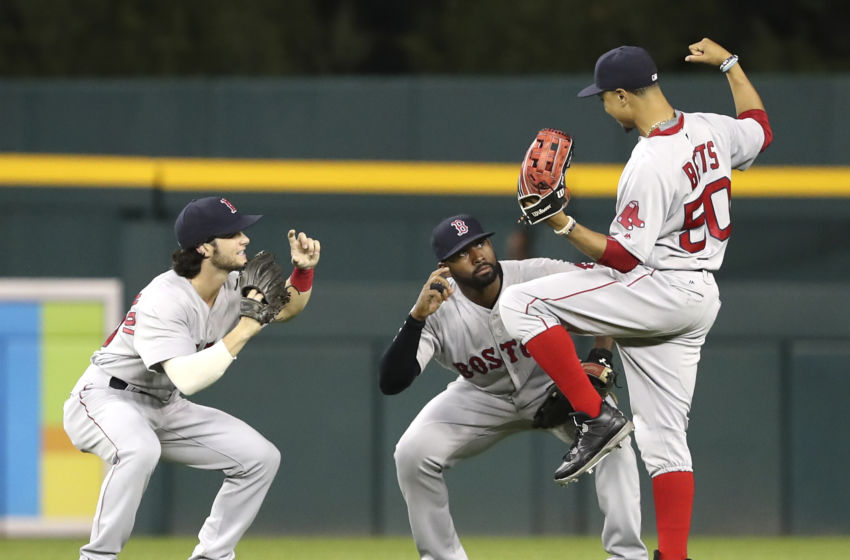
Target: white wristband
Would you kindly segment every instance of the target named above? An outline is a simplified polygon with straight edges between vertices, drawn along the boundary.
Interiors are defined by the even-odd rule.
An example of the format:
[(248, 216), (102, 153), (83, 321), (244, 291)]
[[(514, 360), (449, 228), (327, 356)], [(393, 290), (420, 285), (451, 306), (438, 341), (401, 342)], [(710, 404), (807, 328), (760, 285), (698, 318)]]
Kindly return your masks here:
[(210, 347), (195, 353), (176, 357), (165, 361), (161, 364), (166, 374), (178, 390), (185, 395), (191, 395), (207, 387), (219, 379), (228, 367), (235, 359), (230, 353), (222, 340)]
[(738, 55), (733, 54), (721, 63), (719, 67), (720, 71), (724, 73), (728, 72), (734, 65), (738, 63), (739, 58)]
[(574, 218), (570, 216), (566, 216), (568, 220), (567, 224), (562, 228), (554, 231), (555, 234), (564, 237), (568, 237), (573, 230), (577, 222)]

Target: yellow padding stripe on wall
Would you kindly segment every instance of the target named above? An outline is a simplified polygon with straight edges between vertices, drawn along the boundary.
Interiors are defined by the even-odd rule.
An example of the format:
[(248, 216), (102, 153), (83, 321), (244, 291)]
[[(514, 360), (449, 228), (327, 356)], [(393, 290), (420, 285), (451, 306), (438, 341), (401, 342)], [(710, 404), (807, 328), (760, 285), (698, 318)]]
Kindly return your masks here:
[[(325, 160), (295, 160), (159, 158), (77, 155), (0, 154), (0, 185), (13, 186), (141, 188), (156, 188), (168, 191), (212, 190), (270, 192), (437, 195), (513, 195), (519, 166), (515, 163), (415, 162)], [(850, 166), (761, 166), (757, 165), (746, 172), (733, 172), (733, 194), (740, 197), (850, 197)], [(583, 164), (576, 162), (568, 173), (568, 185), (577, 196), (596, 197), (614, 197), (622, 164)]]
[(132, 187), (150, 188), (156, 176), (156, 160), (151, 158), (117, 157), (105, 156), (49, 155), (17, 154), (0, 154), (0, 184), (8, 185), (57, 186)]

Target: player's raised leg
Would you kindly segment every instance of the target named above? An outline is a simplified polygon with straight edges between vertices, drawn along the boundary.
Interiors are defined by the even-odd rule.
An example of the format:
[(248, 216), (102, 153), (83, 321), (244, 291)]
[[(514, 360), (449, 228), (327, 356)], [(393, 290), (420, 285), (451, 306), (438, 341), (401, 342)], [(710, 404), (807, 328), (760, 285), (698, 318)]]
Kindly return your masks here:
[(555, 382), (577, 412), (576, 421), (581, 427), (574, 444), (555, 473), (555, 480), (561, 484), (570, 483), (592, 468), (633, 431), (633, 425), (617, 407), (602, 400), (585, 374), (571, 338), (557, 317), (553, 315), (546, 299), (531, 294), (545, 292), (544, 281), (558, 283), (550, 277), (506, 288), (499, 301), (499, 313), (509, 335), (522, 341), (537, 363)]

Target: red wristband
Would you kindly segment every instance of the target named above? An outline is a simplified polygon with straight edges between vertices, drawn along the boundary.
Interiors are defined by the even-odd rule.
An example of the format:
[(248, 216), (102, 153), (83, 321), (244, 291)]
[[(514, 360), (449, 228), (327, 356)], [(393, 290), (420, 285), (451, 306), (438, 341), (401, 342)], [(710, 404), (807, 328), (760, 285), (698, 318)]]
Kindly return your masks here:
[(290, 284), (300, 293), (308, 291), (312, 288), (314, 273), (314, 269), (305, 269), (295, 268), (290, 277)]

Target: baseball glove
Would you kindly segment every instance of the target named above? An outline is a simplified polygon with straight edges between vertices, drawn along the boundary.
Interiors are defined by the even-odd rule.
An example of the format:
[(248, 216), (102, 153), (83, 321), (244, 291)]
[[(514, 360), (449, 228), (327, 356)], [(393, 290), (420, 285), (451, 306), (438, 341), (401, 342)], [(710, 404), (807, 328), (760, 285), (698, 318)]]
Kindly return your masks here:
[[(265, 325), (273, 320), (289, 301), (290, 295), (286, 287), (286, 282), (281, 267), (276, 263), (274, 254), (262, 250), (249, 260), (240, 274), (238, 286), (241, 295), (240, 316), (250, 317)], [(262, 300), (253, 299), (247, 296), (253, 288), (263, 294)]]
[(526, 152), (519, 175), (517, 193), (518, 203), (523, 214), (519, 221), (533, 225), (541, 222), (562, 211), (567, 205), (571, 196), (565, 185), (565, 175), (571, 161), (573, 145), (572, 137), (559, 130), (546, 128), (539, 131)]
[(567, 423), (570, 419), (570, 415), (574, 410), (569, 402), (557, 386), (553, 384), (549, 387), (547, 396), (541, 405), (536, 411), (532, 421), (532, 428), (549, 429)]
[[(572, 406), (555, 384), (548, 389), (548, 395), (536, 412), (532, 421), (532, 428), (538, 428), (547, 429), (562, 425), (570, 420), (570, 414), (575, 412)], [(595, 362), (582, 362), (582, 367), (599, 394), (604, 399), (610, 394), (615, 384), (617, 374), (611, 367)]]
[(617, 382), (618, 373), (612, 368), (613, 353), (605, 348), (593, 348), (590, 352), (586, 360), (582, 364), (592, 383), (603, 399), (607, 396), (612, 393), (614, 387), (618, 387)]

